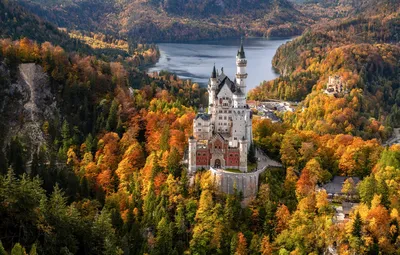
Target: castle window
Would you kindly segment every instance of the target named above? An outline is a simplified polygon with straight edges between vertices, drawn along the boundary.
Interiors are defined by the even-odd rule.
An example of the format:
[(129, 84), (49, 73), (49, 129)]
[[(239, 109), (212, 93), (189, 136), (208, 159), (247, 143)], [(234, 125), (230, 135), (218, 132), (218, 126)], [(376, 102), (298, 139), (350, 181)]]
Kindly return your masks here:
[(222, 120), (222, 116), (219, 116), (219, 120)]
[(203, 129), (198, 129), (198, 132), (201, 132), (202, 130)]
[(237, 137), (235, 137), (234, 140), (237, 140)]
[(201, 126), (201, 123), (198, 123), (198, 126)]
[(224, 116), (224, 120), (228, 119), (226, 118), (228, 117)]

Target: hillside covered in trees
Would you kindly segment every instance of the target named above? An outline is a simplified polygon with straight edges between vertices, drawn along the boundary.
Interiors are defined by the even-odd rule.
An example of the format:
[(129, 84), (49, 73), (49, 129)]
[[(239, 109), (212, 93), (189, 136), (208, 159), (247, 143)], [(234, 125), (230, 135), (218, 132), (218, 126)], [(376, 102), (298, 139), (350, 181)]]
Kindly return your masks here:
[[(127, 70), (118, 62), (108, 62), (89, 56), (80, 56), (48, 43), (38, 44), (24, 38), (19, 41), (4, 40), (0, 42), (1, 77), (2, 119), (1, 133), (3, 150), (0, 156), (0, 225), (2, 254), (24, 254), (24, 250), (34, 254), (305, 254), (319, 254), (333, 248), (341, 253), (374, 254), (380, 251), (385, 254), (395, 254), (400, 250), (398, 229), (399, 215), (398, 193), (399, 146), (384, 149), (376, 139), (366, 140), (347, 134), (322, 134), (312, 131), (296, 130), (286, 123), (273, 124), (268, 120), (254, 119), (254, 142), (281, 160), (284, 165), (284, 169), (270, 169), (262, 176), (258, 194), (247, 208), (240, 205), (241, 194), (222, 195), (214, 185), (208, 171), (200, 171), (193, 177), (194, 183), (190, 186), (186, 170), (180, 163), (190, 135), (197, 105), (204, 104), (204, 91), (195, 84), (177, 79), (174, 75), (164, 73), (152, 78), (132, 70)], [(345, 192), (352, 196), (359, 196), (361, 202), (347, 222), (338, 224), (333, 221), (334, 213), (326, 192), (315, 192), (315, 185), (327, 182), (334, 175), (354, 175), (364, 178), (357, 188), (350, 181)], [(32, 91), (24, 92), (29, 87), (36, 87), (33, 76), (40, 75), (41, 86), (47, 86), (54, 104), (56, 114), (30, 116), (37, 111), (23, 111), (32, 96)], [(41, 144), (32, 143), (32, 132), (18, 132), (12, 136), (7, 135), (15, 131), (13, 122), (23, 126), (34, 120), (42, 137)], [(35, 96), (33, 103), (41, 110), (43, 98)], [(36, 66), (33, 73), (26, 72), (25, 65)]]
[[(273, 66), (282, 73), (281, 77), (273, 81), (263, 83), (249, 94), (250, 98), (262, 100), (268, 98), (277, 98), (298, 101), (305, 99), (301, 105), (301, 109), (292, 116), (286, 116), (296, 128), (308, 130), (317, 130), (321, 133), (349, 133), (368, 138), (375, 137), (384, 140), (388, 137), (384, 134), (390, 131), (390, 127), (399, 125), (398, 109), (399, 105), (400, 64), (398, 60), (400, 56), (400, 47), (399, 43), (400, 35), (400, 3), (387, 0), (379, 2), (380, 8), (371, 7), (377, 1), (370, 1), (370, 8), (365, 4), (356, 8), (353, 12), (364, 12), (370, 15), (357, 15), (321, 23), (313, 26), (301, 36), (281, 47), (273, 59)], [(324, 93), (329, 76), (340, 76), (347, 89), (347, 93), (334, 97)], [(379, 136), (376, 130), (381, 130)]]
[(91, 32), (99, 32), (117, 36), (123, 36), (138, 42), (181, 41), (234, 37), (238, 37), (246, 34), (254, 36), (286, 36), (299, 35), (311, 21), (293, 7), (291, 3), (285, 0), (241, 1), (226, 0), (222, 1), (210, 0), (176, 1), (165, 0), (127, 1), (117, 1), (113, 0), (103, 1), (98, 0), (68, 1), (20, 0), (21, 3), (33, 12), (45, 18), (60, 27)]
[(112, 35), (106, 35), (101, 33), (85, 32), (79, 32), (75, 30), (68, 31), (64, 29), (62, 30), (53, 24), (44, 20), (41, 14), (36, 15), (30, 12), (25, 8), (21, 6), (14, 1), (10, 1), (0, 0), (0, 38), (9, 38), (14, 40), (27, 37), (40, 43), (49, 42), (60, 46), (69, 51), (85, 54), (94, 55), (100, 58), (108, 60), (120, 61), (135, 67), (151, 64), (156, 62), (159, 57), (159, 52), (157, 46), (150, 44), (139, 44), (116, 37)]

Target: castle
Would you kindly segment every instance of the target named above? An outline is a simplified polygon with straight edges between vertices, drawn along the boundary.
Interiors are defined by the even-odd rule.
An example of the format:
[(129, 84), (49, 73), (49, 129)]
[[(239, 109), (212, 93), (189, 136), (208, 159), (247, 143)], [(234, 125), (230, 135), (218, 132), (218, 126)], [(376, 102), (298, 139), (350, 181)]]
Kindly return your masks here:
[(346, 87), (345, 84), (344, 84), (341, 76), (336, 75), (334, 76), (329, 76), (329, 81), (328, 79), (327, 87), (325, 91), (325, 93), (331, 95), (335, 95), (346, 91)]
[(199, 112), (193, 122), (193, 136), (189, 138), (189, 166), (188, 170), (192, 173), (201, 168), (207, 169), (211, 168), (218, 169), (236, 169), (242, 172), (247, 172), (247, 155), (252, 142), (252, 118), (251, 111), (246, 102), (246, 81), (247, 75), (246, 71), (247, 63), (242, 43), (236, 57), (236, 62), (237, 70), (235, 79), (232, 82), (224, 73), (222, 68), (220, 74), (216, 72), (215, 64), (208, 85), (208, 89), (209, 99), (208, 112)]

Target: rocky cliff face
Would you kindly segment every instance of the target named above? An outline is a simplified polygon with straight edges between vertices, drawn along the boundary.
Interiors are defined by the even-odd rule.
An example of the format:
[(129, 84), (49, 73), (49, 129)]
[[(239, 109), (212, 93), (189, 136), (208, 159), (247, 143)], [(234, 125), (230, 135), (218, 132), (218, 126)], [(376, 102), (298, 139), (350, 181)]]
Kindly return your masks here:
[[(0, 145), (3, 151), (13, 137), (17, 136), (21, 138), (27, 150), (32, 153), (37, 151), (43, 145), (47, 142), (45, 129), (43, 126), (44, 122), (53, 120), (58, 114), (56, 102), (51, 92), (50, 87), (49, 79), (47, 75), (39, 65), (32, 63), (19, 65), (16, 76), (16, 80), (12, 80), (10, 73), (4, 66), (0, 65), (0, 76), (2, 79), (2, 91), (0, 95), (0, 112), (1, 116), (0, 121)], [(32, 158), (32, 155), (27, 155), (27, 159)]]

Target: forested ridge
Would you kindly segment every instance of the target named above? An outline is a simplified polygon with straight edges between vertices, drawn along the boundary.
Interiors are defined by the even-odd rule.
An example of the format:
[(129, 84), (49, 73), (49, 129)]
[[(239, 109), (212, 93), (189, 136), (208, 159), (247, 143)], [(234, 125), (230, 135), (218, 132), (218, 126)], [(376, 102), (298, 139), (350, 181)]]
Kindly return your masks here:
[(102, 33), (86, 32), (80, 32), (73, 29), (68, 30), (64, 29), (60, 29), (55, 25), (45, 20), (40, 12), (35, 15), (14, 1), (10, 1), (0, 0), (0, 9), (1, 13), (0, 18), (0, 38), (10, 38), (14, 40), (27, 37), (40, 43), (47, 41), (60, 46), (71, 52), (77, 52), (81, 54), (94, 55), (102, 59), (113, 61), (119, 61), (137, 67), (149, 64), (155, 63), (159, 56), (158, 48), (152, 44), (140, 44), (133, 42), (112, 34), (108, 35)]
[[(400, 23), (399, 2), (383, 1), (379, 3), (379, 8), (374, 8), (375, 1), (369, 2), (370, 6), (365, 1), (353, 10), (354, 15), (344, 18), (340, 18), (314, 25), (301, 36), (280, 47), (273, 60), (274, 67), (282, 73), (282, 77), (270, 82), (265, 82), (249, 94), (250, 98), (262, 100), (269, 98), (278, 98), (288, 100), (303, 101), (298, 112), (286, 117), (297, 129), (313, 130), (322, 134), (331, 133), (349, 133), (367, 138), (375, 137), (384, 141), (388, 138), (387, 134), (391, 132), (389, 127), (397, 127), (399, 123), (398, 109), (399, 105), (398, 97), (399, 93), (400, 76), (399, 53)], [(324, 94), (323, 91), (326, 87), (329, 76), (340, 76), (347, 89), (347, 93), (334, 97)], [(361, 12), (369, 15), (356, 15)]]
[(116, 37), (120, 36), (138, 42), (183, 41), (237, 37), (245, 35), (260, 36), (284, 36), (299, 35), (312, 21), (294, 8), (292, 4), (286, 0), (241, 1), (223, 0), (225, 1), (205, 0), (181, 1), (163, 1), (155, 0), (137, 1), (117, 1), (113, 0), (103, 1), (95, 0), (73, 1), (53, 1), (33, 0), (21, 0), (20, 3), (30, 10), (60, 27), (89, 32), (111, 34)]

